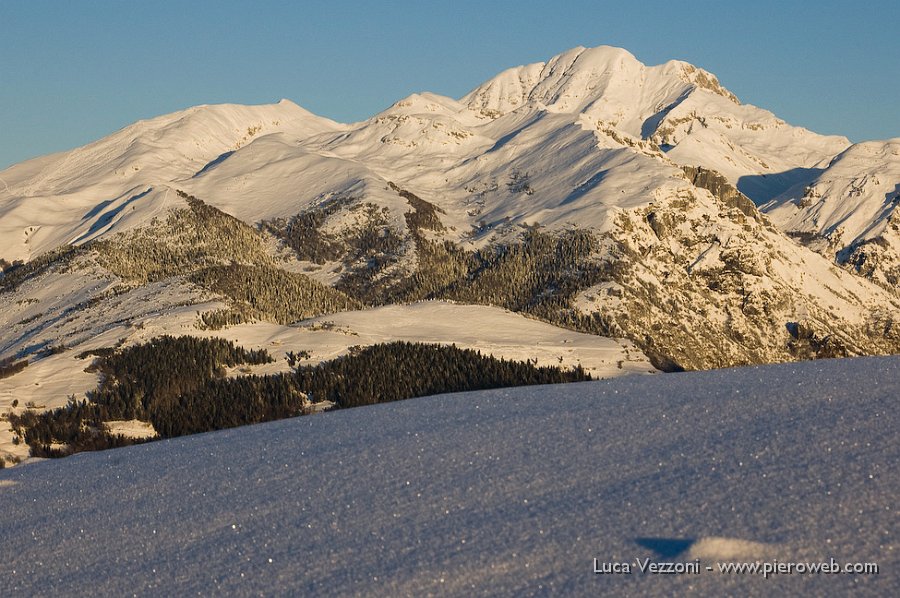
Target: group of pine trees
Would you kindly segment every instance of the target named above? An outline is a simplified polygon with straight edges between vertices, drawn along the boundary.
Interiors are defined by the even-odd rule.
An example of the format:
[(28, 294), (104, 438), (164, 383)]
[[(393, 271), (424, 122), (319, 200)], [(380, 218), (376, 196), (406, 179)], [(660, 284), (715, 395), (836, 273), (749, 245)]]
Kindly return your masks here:
[(227, 299), (229, 307), (200, 315), (200, 326), (213, 329), (260, 319), (286, 324), (305, 318), (359, 307), (358, 303), (337, 290), (317, 282), (302, 274), (281, 270), (269, 253), (259, 231), (197, 198), (179, 191), (188, 206), (171, 210), (165, 221), (154, 221), (149, 227), (92, 243), (96, 259), (103, 267), (127, 281), (141, 284), (181, 275), (192, 283)]
[(102, 375), (100, 385), (81, 402), (72, 398), (66, 406), (42, 413), (30, 410), (9, 417), (15, 431), (26, 440), (34, 456), (55, 457), (82, 451), (110, 448), (142, 441), (111, 434), (103, 422), (135, 419), (151, 423), (159, 436), (166, 438), (291, 417), (305, 413), (310, 402), (332, 401), (340, 409), (442, 393), (502, 387), (590, 380), (590, 376), (580, 368), (573, 371), (503, 360), (458, 347), (400, 342), (371, 346), (316, 366), (296, 365), (291, 373), (226, 377), (225, 368), (243, 364), (263, 364), (273, 359), (263, 350), (248, 351), (223, 340), (164, 336), (129, 348), (97, 351), (89, 369)]
[[(282, 218), (264, 221), (259, 225), (262, 230), (276, 237), (293, 250), (298, 259), (320, 264), (330, 261), (339, 261), (349, 270), (360, 268), (376, 273), (386, 266), (395, 262), (406, 245), (403, 236), (391, 227), (388, 220), (389, 210), (368, 202), (354, 203), (355, 198), (339, 194), (288, 219)], [(324, 230), (328, 219), (342, 210), (348, 211), (347, 227), (338, 234)]]
[[(369, 217), (363, 234), (354, 230), (339, 238), (321, 232), (328, 218), (341, 210), (363, 209), (367, 204), (352, 205), (351, 198), (335, 198), (306, 210), (289, 219), (263, 223), (262, 228), (278, 237), (302, 259), (322, 263), (327, 259), (343, 261), (344, 270), (336, 288), (365, 305), (383, 305), (429, 299), (446, 299), (469, 303), (501, 306), (514, 311), (527, 313), (555, 324), (595, 333), (609, 332), (598, 318), (580, 315), (573, 307), (573, 299), (578, 292), (613, 277), (613, 265), (598, 262), (595, 257), (601, 245), (592, 231), (579, 230), (550, 234), (531, 228), (525, 228), (519, 241), (469, 252), (451, 241), (437, 238), (445, 229), (440, 219), (441, 208), (390, 182), (389, 187), (408, 202), (410, 209), (405, 215), (406, 236), (391, 228), (384, 218)], [(389, 269), (410, 246), (415, 247), (415, 270)]]
[(65, 245), (35, 257), (27, 262), (16, 261), (4, 268), (0, 277), (0, 293), (11, 292), (18, 288), (22, 283), (51, 269), (58, 269), (64, 271), (69, 268), (75, 258), (85, 253), (85, 248), (78, 246)]
[(493, 246), (477, 251), (467, 251), (448, 241), (435, 241), (414, 230), (418, 259), (418, 268), (413, 274), (399, 281), (383, 281), (367, 285), (349, 284), (345, 278), (337, 286), (346, 293), (367, 304), (376, 305), (431, 299), (444, 299), (465, 303), (499, 306), (513, 311), (525, 313), (556, 325), (596, 334), (609, 334), (608, 327), (601, 316), (585, 316), (573, 308), (574, 298), (580, 291), (615, 277), (615, 264), (597, 262), (594, 256), (599, 250), (599, 242), (590, 231), (574, 230), (556, 234), (544, 233), (535, 228), (527, 228), (518, 242)]
[[(104, 349), (93, 352), (94, 361), (86, 370), (100, 373), (101, 381), (96, 389), (88, 393), (88, 399), (80, 401), (71, 398), (66, 406), (45, 412), (28, 411), (9, 415), (13, 428), (30, 445), (33, 456), (52, 457), (84, 451), (134, 444), (134, 440), (110, 434), (104, 425), (107, 421), (136, 419), (150, 422), (165, 429), (169, 421), (187, 416), (178, 412), (178, 397), (195, 393), (206, 384), (225, 377), (225, 366), (271, 362), (272, 358), (264, 351), (247, 351), (221, 339), (161, 336), (146, 343), (118, 350)], [(87, 352), (78, 357), (90, 357)]]
[(198, 271), (189, 276), (189, 280), (231, 300), (231, 307), (224, 311), (211, 312), (200, 316), (204, 325), (213, 329), (254, 319), (262, 319), (288, 325), (302, 319), (362, 307), (357, 301), (336, 290), (299, 273), (289, 272), (273, 266), (232, 264), (212, 266)]
[(151, 282), (191, 272), (204, 267), (236, 262), (245, 264), (266, 265), (273, 263), (257, 231), (241, 221), (205, 203), (199, 199), (179, 191), (179, 195), (187, 202), (188, 207), (172, 209), (164, 222), (154, 219), (148, 227), (115, 236), (107, 240), (95, 241), (88, 246), (95, 251), (96, 259), (103, 267), (125, 280), (138, 283)]
[(18, 361), (11, 359), (0, 360), (0, 379), (9, 377), (21, 371), (28, 366), (29, 361), (27, 359)]
[(331, 401), (342, 407), (355, 407), (436, 394), (515, 386), (572, 382), (589, 380), (590, 376), (580, 366), (572, 371), (550, 366), (538, 367), (528, 362), (511, 361), (483, 355), (478, 351), (451, 346), (404, 342), (391, 342), (367, 347), (340, 358), (314, 366), (302, 366), (295, 369), (296, 384), (314, 401)]
[(351, 197), (335, 196), (310, 209), (306, 210), (288, 219), (281, 218), (264, 221), (260, 224), (261, 229), (279, 238), (294, 251), (298, 258), (318, 264), (341, 259), (346, 253), (347, 245), (341, 238), (325, 233), (322, 229), (328, 218), (353, 202)]

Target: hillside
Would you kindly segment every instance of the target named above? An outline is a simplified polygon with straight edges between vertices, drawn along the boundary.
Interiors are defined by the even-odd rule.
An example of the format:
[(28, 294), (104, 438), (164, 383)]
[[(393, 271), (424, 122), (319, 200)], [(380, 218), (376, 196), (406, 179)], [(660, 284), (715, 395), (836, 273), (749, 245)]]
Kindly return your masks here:
[[(208, 593), (243, 595), (299, 593), (419, 595), (627, 594), (648, 596), (693, 593), (708, 595), (891, 595), (898, 586), (896, 493), (899, 358), (870, 358), (813, 362), (441, 396), (324, 414), (0, 470), (0, 531), (3, 537), (0, 582), (6, 591), (45, 595)], [(832, 557), (840, 563), (878, 563), (880, 574), (759, 575), (706, 573), (719, 562), (827, 562)], [(658, 561), (701, 562), (704, 571), (690, 575), (594, 574), (592, 564), (648, 558)]]
[[(656, 372), (642, 352), (630, 342), (570, 331), (496, 308), (432, 302), (342, 312), (305, 320), (293, 326), (258, 320), (215, 330), (197, 328), (197, 314), (192, 306), (166, 307), (167, 295), (129, 292), (111, 300), (97, 301), (87, 311), (91, 329), (104, 331), (93, 336), (83, 336), (80, 319), (50, 328), (68, 339), (65, 348), (45, 355), (32, 355), (23, 370), (0, 380), (0, 413), (22, 415), (32, 406), (38, 411), (63, 408), (71, 397), (82, 402), (97, 388), (100, 377), (86, 353), (109, 351), (115, 347), (126, 349), (147, 343), (169, 333), (211, 339), (220, 338), (248, 348), (268, 351), (273, 362), (226, 368), (229, 377), (282, 375), (292, 370), (288, 357), (296, 354), (301, 365), (312, 366), (347, 355), (354, 349), (399, 341), (458, 346), (510, 361), (572, 369), (580, 367), (595, 379)], [(8, 465), (28, 457), (29, 447), (14, 434), (5, 420), (0, 428), (0, 455)], [(123, 431), (129, 436), (153, 436), (154, 430), (142, 424), (135, 435), (131, 429)], [(142, 313), (137, 310), (159, 302), (163, 308)], [(137, 314), (134, 320), (122, 317), (123, 313)], [(115, 430), (124, 424), (114, 419)]]
[(900, 281), (900, 225), (895, 211), (900, 203), (900, 139), (855, 144), (837, 156), (808, 183), (793, 187), (761, 207), (767, 215), (781, 228), (806, 245), (858, 273), (883, 284), (886, 288), (895, 289)]
[[(319, 117), (288, 101), (259, 106), (201, 106), (137, 123), (81, 148), (25, 162), (1, 171), (0, 210), (0, 409), (53, 408), (84, 397), (97, 381), (76, 356), (88, 350), (130, 346), (163, 335), (221, 336), (256, 349), (284, 348), (270, 369), (277, 372), (288, 350), (332, 357), (364, 343), (308, 331), (329, 321), (376, 342), (407, 340), (452, 344), (570, 367), (589, 362), (602, 377), (647, 370), (680, 371), (821, 358), (900, 353), (900, 296), (895, 285), (900, 266), (893, 212), (897, 191), (896, 142), (856, 144), (789, 125), (761, 108), (743, 104), (710, 72), (678, 60), (647, 67), (623, 49), (604, 47), (572, 49), (541, 63), (509, 68), (457, 100), (426, 92), (410, 95), (363, 122), (341, 124)], [(22, 457), (6, 430), (0, 430), (0, 450)], [(558, 344), (570, 341), (575, 353), (557, 352)]]

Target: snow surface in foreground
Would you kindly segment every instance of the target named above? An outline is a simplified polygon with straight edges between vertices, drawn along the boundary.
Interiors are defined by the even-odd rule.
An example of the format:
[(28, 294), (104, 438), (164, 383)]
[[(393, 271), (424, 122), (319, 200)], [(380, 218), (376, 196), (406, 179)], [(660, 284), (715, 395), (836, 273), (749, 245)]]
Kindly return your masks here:
[[(678, 595), (692, 589), (710, 595), (842, 594), (853, 587), (865, 594), (896, 595), (897, 579), (898, 409), (900, 357), (838, 360), (448, 395), (344, 411), (45, 462), (0, 472), (0, 593), (81, 594), (345, 594), (412, 595), (439, 594)], [(783, 575), (768, 579), (747, 575), (595, 575), (592, 561), (632, 561), (647, 557), (664, 560), (799, 560), (836, 558), (841, 562), (878, 562), (880, 575)]]

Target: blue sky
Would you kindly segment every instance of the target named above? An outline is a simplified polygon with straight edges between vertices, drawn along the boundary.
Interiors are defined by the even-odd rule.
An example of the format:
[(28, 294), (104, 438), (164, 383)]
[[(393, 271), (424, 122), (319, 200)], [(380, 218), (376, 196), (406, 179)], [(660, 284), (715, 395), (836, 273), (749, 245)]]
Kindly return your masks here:
[(27, 158), (82, 145), (135, 121), (202, 103), (268, 103), (286, 97), (316, 113), (345, 122), (364, 119), (410, 93), (424, 90), (458, 97), (506, 67), (543, 60), (574, 46), (614, 45), (624, 47), (648, 65), (680, 58), (714, 72), (742, 101), (765, 107), (789, 122), (823, 133), (845, 134), (855, 141), (900, 136), (900, 2), (892, 1), (848, 2), (607, 1), (425, 2), (260, 1), (130, 2), (108, 1), (0, 0), (0, 168)]

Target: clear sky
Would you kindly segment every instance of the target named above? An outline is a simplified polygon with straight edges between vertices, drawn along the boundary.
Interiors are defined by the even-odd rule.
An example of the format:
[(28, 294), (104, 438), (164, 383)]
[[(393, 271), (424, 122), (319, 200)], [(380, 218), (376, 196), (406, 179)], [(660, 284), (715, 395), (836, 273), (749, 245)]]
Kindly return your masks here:
[(824, 133), (843, 134), (856, 141), (900, 136), (900, 8), (899, 0), (849, 1), (600, 1), (359, 1), (140, 1), (0, 0), (0, 168), (33, 156), (68, 149), (102, 137), (134, 121), (203, 103), (269, 103), (286, 97), (316, 113), (346, 122), (365, 119), (412, 92), (427, 91), (458, 97), (505, 68), (544, 60), (573, 46), (623, 46), (648, 65), (680, 58), (711, 71), (743, 101), (769, 109), (785, 120)]

